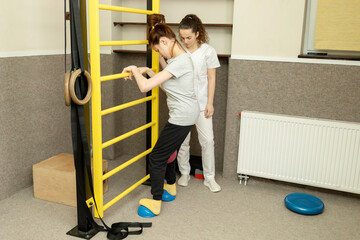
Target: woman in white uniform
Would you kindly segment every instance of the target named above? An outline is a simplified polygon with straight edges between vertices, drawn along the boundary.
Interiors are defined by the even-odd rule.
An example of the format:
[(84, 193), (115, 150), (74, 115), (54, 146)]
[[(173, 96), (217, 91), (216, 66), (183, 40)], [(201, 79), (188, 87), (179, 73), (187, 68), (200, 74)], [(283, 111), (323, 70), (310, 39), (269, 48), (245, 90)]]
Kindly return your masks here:
[[(201, 146), (202, 154), (202, 161), (204, 177), (204, 185), (208, 187), (213, 192), (218, 192), (222, 190), (215, 180), (215, 168), (214, 145), (213, 125), (212, 118), (214, 111), (213, 103), (215, 90), (216, 70), (220, 65), (215, 49), (207, 44), (208, 40), (207, 34), (201, 20), (195, 14), (189, 14), (184, 17), (180, 23), (179, 28), (179, 32), (181, 40), (185, 45), (187, 50), (191, 55), (194, 65), (194, 74), (195, 72), (194, 86), (200, 106), (200, 114), (196, 126), (198, 134), (199, 142)], [(190, 134), (189, 132), (180, 149), (177, 157), (179, 169), (182, 174), (178, 181), (178, 185), (183, 186), (188, 186), (190, 170), (189, 156), (190, 148), (189, 144), (190, 140)]]

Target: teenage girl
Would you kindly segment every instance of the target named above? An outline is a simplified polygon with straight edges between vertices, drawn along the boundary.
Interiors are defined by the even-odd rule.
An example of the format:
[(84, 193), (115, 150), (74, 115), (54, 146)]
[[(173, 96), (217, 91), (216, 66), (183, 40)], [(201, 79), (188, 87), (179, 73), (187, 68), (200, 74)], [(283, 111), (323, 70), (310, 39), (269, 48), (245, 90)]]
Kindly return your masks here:
[[(194, 89), (194, 75), (191, 57), (176, 39), (176, 35), (165, 22), (164, 16), (159, 14), (155, 14), (148, 17), (148, 38), (149, 46), (155, 51), (159, 53), (162, 58), (167, 59), (167, 66), (160, 72), (156, 74), (150, 69), (146, 67), (129, 66), (123, 69), (123, 73), (129, 73), (129, 77), (124, 79), (131, 79), (133, 75), (141, 92), (147, 92), (155, 87), (160, 86), (166, 92), (169, 111), (169, 118), (167, 123), (159, 136), (158, 140), (149, 156), (149, 168), (150, 174), (152, 199), (140, 199), (140, 205), (150, 210), (155, 216), (160, 213), (164, 190), (172, 196), (176, 196), (176, 181), (175, 162), (167, 163), (167, 161), (174, 152), (178, 150), (192, 127), (196, 122), (199, 115), (199, 106)], [(151, 78), (145, 78), (142, 74), (146, 74)], [(164, 178), (168, 184), (164, 185)]]
[[(215, 49), (207, 44), (208, 40), (208, 36), (203, 25), (201, 20), (194, 14), (189, 14), (184, 17), (180, 23), (179, 28), (179, 33), (181, 40), (185, 45), (187, 50), (191, 55), (194, 64), (195, 78), (195, 89), (200, 107), (200, 114), (196, 124), (199, 142), (201, 146), (202, 154), (202, 161), (204, 176), (204, 185), (208, 187), (213, 192), (218, 192), (222, 190), (215, 180), (215, 168), (214, 145), (213, 124), (212, 117), (214, 113), (214, 108), (213, 103), (215, 90), (216, 70), (220, 65)], [(178, 185), (183, 186), (187, 186), (190, 179), (189, 149), (190, 133), (189, 133), (182, 145), (177, 156), (178, 164), (181, 175), (178, 181)]]

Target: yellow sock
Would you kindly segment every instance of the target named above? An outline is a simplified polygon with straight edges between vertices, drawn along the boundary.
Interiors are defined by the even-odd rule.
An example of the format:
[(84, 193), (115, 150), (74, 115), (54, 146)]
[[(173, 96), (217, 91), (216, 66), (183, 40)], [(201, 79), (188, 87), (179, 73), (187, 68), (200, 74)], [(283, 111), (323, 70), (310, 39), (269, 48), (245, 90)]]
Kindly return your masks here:
[(153, 213), (156, 215), (159, 215), (161, 208), (161, 200), (145, 199), (141, 199), (139, 203), (141, 205), (147, 208)]
[(176, 185), (175, 183), (171, 185), (167, 184), (164, 184), (164, 190), (165, 190), (170, 194), (174, 196), (176, 196)]

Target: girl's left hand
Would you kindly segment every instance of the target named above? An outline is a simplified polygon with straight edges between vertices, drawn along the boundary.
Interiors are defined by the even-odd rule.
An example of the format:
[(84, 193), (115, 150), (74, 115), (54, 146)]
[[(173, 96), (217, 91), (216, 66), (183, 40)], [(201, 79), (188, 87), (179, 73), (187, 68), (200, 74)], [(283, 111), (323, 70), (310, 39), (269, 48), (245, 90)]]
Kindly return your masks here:
[(128, 77), (124, 77), (125, 80), (132, 80), (133, 72), (137, 70), (134, 70), (138, 68), (137, 67), (133, 65), (127, 67), (125, 67), (122, 72), (123, 73), (129, 73), (129, 76)]
[(205, 118), (209, 118), (212, 117), (213, 113), (214, 115), (214, 108), (212, 104), (208, 104), (205, 109), (204, 116), (205, 114)]

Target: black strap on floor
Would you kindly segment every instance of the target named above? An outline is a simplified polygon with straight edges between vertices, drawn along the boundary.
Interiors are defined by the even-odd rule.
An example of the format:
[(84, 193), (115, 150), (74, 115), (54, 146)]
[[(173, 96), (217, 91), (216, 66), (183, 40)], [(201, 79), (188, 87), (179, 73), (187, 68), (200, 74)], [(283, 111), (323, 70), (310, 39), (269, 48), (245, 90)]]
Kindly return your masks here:
[[(101, 217), (100, 219), (104, 226), (99, 226), (94, 220), (91, 212), (86, 203), (86, 184), (88, 182), (94, 202), (95, 210), (98, 211), (93, 189), (92, 175), (90, 157), (84, 113), (84, 109), (82, 105), (78, 105), (71, 101), (71, 125), (73, 148), (74, 160), (76, 172), (77, 206), (78, 225), (67, 234), (79, 237), (89, 239), (100, 231), (107, 231), (107, 237), (111, 240), (118, 240), (126, 238), (129, 235), (137, 235), (142, 233), (144, 227), (151, 227), (153, 223), (123, 222), (115, 223), (108, 227)], [(79, 0), (70, 0), (71, 55), (72, 71), (80, 69), (82, 73), (75, 82), (75, 92), (78, 99), (83, 99), (87, 91), (87, 82), (84, 76), (85, 69), (81, 30)], [(129, 228), (136, 228), (137, 230), (130, 231)], [(65, 1), (65, 9), (66, 7), (66, 0)]]

